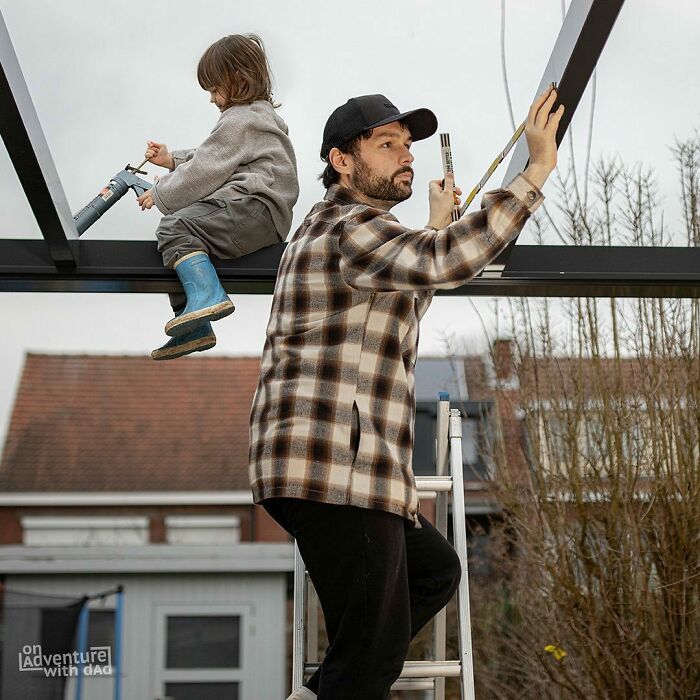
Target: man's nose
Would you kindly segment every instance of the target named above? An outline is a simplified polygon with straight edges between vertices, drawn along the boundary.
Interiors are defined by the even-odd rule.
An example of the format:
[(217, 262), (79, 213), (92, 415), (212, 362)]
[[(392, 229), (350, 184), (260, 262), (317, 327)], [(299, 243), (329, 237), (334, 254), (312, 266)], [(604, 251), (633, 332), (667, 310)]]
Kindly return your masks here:
[(401, 155), (401, 164), (410, 164), (414, 161), (414, 157), (408, 148), (404, 147), (403, 153)]

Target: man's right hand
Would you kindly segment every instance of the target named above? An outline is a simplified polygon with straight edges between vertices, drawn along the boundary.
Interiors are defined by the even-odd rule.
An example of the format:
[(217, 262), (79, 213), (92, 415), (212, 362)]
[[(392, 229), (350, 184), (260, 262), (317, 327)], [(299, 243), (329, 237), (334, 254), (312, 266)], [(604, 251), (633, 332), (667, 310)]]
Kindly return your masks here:
[(166, 145), (152, 141), (147, 141), (147, 148), (144, 155), (144, 158), (156, 165), (170, 169), (174, 168), (174, 161)]
[(535, 99), (529, 111), (525, 132), (530, 156), (530, 163), (523, 173), (536, 187), (541, 188), (557, 164), (557, 154), (556, 135), (559, 123), (564, 111), (564, 105), (560, 105), (556, 111), (550, 114), (557, 95), (556, 89), (550, 88)]

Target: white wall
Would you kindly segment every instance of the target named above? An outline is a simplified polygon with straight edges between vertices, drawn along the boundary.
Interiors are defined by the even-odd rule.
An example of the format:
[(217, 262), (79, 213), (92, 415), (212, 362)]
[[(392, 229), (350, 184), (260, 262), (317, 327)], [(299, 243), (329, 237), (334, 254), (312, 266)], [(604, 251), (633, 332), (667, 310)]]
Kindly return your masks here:
[[(152, 700), (164, 694), (162, 681), (164, 652), (159, 634), (166, 613), (188, 614), (242, 614), (241, 683), (241, 700), (256, 700), (285, 697), (289, 683), (286, 677), (286, 578), (284, 573), (242, 574), (183, 574), (103, 576), (75, 575), (36, 576), (6, 575), (6, 588), (55, 595), (73, 594), (78, 596), (107, 590), (119, 584), (124, 586), (124, 615), (122, 699)], [(85, 679), (83, 697), (87, 700), (112, 700), (113, 680), (104, 678)], [(12, 630), (6, 630), (5, 657), (17, 662), (15, 646), (38, 643), (38, 640), (11, 639)], [(72, 678), (65, 697), (73, 698)], [(16, 673), (16, 665), (11, 665), (8, 671)], [(108, 599), (106, 607), (113, 605), (113, 599)]]

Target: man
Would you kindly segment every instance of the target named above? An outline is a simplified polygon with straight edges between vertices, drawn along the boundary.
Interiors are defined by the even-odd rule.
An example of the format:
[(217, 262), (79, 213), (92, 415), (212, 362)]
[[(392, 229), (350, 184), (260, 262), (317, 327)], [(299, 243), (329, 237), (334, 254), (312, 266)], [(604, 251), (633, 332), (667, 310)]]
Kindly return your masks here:
[(404, 228), (388, 210), (412, 194), (411, 143), (436, 133), (437, 119), (427, 108), (402, 113), (381, 94), (353, 98), (333, 112), (325, 126), (321, 155), (327, 166), (322, 176), (327, 192), (324, 199), (313, 207), (288, 244), (280, 264), (251, 418), (250, 478), (254, 498), (295, 538), (324, 611), (329, 647), (320, 669), (287, 700), (385, 700), (402, 669), (411, 639), (451, 599), (462, 574), (456, 551), (421, 514), (411, 464), (415, 405), (414, 380), (419, 324), (438, 288), (456, 288), (471, 279), (514, 238), (543, 199), (540, 189), (556, 164), (556, 130), (564, 107), (550, 114), (556, 95), (554, 89), (539, 96), (530, 109), (526, 131), (531, 164), (505, 188), (484, 194), (481, 210), (449, 223), (455, 200), (452, 181), (429, 184), (430, 217), (425, 229)]

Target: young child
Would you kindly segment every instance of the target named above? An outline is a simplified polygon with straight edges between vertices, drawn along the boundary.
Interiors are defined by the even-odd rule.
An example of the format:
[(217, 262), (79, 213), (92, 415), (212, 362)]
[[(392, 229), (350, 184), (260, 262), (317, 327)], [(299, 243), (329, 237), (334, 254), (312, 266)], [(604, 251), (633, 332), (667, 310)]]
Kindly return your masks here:
[(261, 39), (253, 34), (225, 36), (208, 48), (200, 59), (197, 72), (199, 84), (208, 92), (221, 114), (209, 137), (197, 148), (169, 152), (164, 144), (148, 140), (145, 159), (170, 170), (137, 200), (143, 210), (156, 206), (164, 215), (156, 231), (158, 246), (165, 266), (174, 268), (185, 293), (169, 294), (175, 316), (164, 327), (171, 340), (150, 354), (154, 360), (171, 359), (213, 347), (217, 342), (210, 323), (234, 312), (234, 306), (222, 287), (209, 257), (235, 258), (284, 240), (291, 228), (292, 210), (299, 193), (295, 153), (288, 135), (288, 127), (275, 111), (278, 106), (272, 98), (270, 69)]

